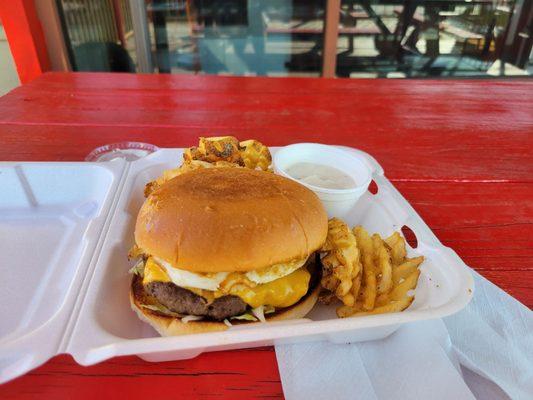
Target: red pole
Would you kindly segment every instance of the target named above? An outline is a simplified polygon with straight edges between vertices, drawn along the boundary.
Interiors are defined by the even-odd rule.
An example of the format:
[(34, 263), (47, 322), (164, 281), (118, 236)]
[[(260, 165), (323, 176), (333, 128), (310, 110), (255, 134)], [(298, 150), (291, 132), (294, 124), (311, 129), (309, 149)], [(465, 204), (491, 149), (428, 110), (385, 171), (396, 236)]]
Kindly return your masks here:
[(46, 71), (50, 69), (50, 64), (47, 51), (47, 47), (41, 25), (36, 12), (35, 5), (33, 0), (17, 0), (3, 1), (0, 1), (0, 16), (17, 70), (21, 83), (26, 83), (32, 80)]
[(322, 77), (335, 77), (337, 58), (337, 49), (339, 33), (340, 8), (341, 4), (341, 0), (326, 0), (326, 12), (324, 22), (324, 44), (322, 64)]
[(112, 0), (112, 4), (114, 12), (114, 20), (119, 39), (120, 43), (124, 48), (126, 45), (125, 33), (124, 26), (124, 22), (122, 12), (120, 5), (120, 0)]

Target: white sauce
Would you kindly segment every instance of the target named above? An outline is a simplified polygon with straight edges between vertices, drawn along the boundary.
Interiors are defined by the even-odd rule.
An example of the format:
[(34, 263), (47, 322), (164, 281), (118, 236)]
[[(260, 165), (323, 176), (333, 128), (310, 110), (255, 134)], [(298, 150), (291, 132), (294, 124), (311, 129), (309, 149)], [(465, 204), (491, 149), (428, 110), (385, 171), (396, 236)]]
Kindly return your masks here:
[(286, 171), (288, 175), (301, 182), (318, 187), (330, 189), (350, 189), (356, 187), (356, 182), (352, 177), (340, 170), (334, 167), (306, 162), (299, 162), (288, 167)]

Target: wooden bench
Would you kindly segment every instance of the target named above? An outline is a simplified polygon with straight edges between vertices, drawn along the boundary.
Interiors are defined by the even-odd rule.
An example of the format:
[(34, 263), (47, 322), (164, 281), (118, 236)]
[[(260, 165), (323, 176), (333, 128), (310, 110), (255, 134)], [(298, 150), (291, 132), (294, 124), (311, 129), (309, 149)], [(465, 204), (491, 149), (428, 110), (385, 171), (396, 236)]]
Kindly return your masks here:
[[(274, 27), (267, 27), (266, 31), (268, 35), (269, 34), (286, 34), (309, 35), (322, 35), (324, 30), (317, 28), (308, 28)], [(378, 28), (369, 26), (370, 27), (339, 27), (339, 35), (357, 36), (358, 35), (379, 35), (380, 33)]]
[(484, 35), (453, 25), (448, 22), (444, 22), (440, 24), (440, 26), (443, 32), (464, 40), (471, 40), (469, 39), (478, 40), (482, 40), (484, 37)]
[[(415, 24), (420, 24), (424, 23), (425, 20), (424, 15), (418, 12), (413, 13), (412, 22), (417, 23)], [(403, 12), (403, 9), (400, 7), (395, 7), (394, 12), (393, 10), (394, 14), (398, 17), (401, 17)]]
[[(281, 34), (304, 35), (323, 35), (323, 29), (318, 27), (294, 26), (269, 26), (265, 29), (267, 34)], [(339, 27), (339, 35), (357, 36), (360, 35), (377, 35), (381, 33), (376, 26), (369, 26), (359, 27)], [(204, 30), (204, 26), (199, 24), (194, 24), (191, 31), (195, 34), (201, 34)]]

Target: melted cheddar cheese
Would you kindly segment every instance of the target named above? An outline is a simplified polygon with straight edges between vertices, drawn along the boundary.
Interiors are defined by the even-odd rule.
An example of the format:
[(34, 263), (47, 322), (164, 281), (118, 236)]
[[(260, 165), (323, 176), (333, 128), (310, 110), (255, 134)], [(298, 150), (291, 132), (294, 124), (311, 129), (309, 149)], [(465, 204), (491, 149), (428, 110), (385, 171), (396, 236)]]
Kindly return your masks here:
[(263, 305), (268, 305), (281, 308), (288, 307), (299, 301), (307, 292), (310, 278), (310, 274), (306, 268), (300, 268), (290, 274), (276, 280), (250, 288), (245, 285), (235, 285), (230, 288), (226, 294), (231, 294), (239, 297), (253, 308)]
[[(310, 274), (306, 268), (299, 268), (291, 273), (278, 279), (262, 284), (256, 284), (236, 274), (230, 274), (227, 278), (220, 286), (220, 290), (212, 291), (186, 287), (188, 289), (212, 302), (216, 298), (226, 295), (234, 295), (240, 297), (242, 300), (253, 308), (263, 305), (268, 305), (281, 308), (288, 307), (299, 301), (307, 292), (310, 279)], [(143, 284), (147, 284), (154, 281), (163, 282), (172, 282), (167, 272), (150, 257), (146, 262), (144, 272)]]
[(171, 280), (166, 271), (160, 266), (149, 256), (145, 264), (144, 271), (143, 284), (145, 285), (149, 283), (154, 281), (163, 282), (170, 282)]

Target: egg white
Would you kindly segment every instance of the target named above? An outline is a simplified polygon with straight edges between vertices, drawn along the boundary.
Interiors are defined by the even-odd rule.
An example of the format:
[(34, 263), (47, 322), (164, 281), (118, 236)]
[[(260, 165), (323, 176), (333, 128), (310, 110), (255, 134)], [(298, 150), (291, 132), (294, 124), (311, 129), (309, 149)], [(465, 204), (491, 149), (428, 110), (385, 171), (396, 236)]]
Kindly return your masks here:
[(290, 263), (278, 264), (272, 266), (264, 269), (258, 270), (252, 270), (244, 274), (248, 279), (257, 284), (262, 284), (270, 282), (283, 277), (290, 274), (304, 265), (307, 259), (299, 260)]
[(187, 287), (210, 290), (211, 291), (216, 291), (219, 287), (220, 283), (225, 280), (229, 273), (225, 272), (213, 273), (204, 275), (172, 267), (171, 265), (163, 260), (154, 257), (154, 259), (160, 266), (164, 268), (172, 282), (178, 286), (183, 287)]
[[(154, 261), (164, 269), (173, 283), (181, 287), (187, 287), (215, 291), (219, 289), (221, 284), (227, 277), (229, 273), (225, 272), (202, 274), (175, 268), (165, 261), (153, 256)], [(262, 284), (270, 282), (288, 275), (304, 265), (307, 259), (303, 259), (288, 263), (277, 264), (267, 268), (259, 270), (250, 271), (242, 274), (249, 280), (257, 284)]]

